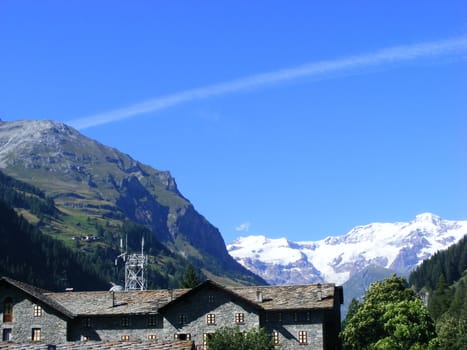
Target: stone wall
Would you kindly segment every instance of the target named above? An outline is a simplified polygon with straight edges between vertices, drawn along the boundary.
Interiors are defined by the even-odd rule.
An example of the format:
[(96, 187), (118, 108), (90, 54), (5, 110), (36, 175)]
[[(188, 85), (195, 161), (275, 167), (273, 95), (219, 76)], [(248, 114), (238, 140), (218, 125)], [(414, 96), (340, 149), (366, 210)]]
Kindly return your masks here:
[[(259, 315), (258, 310), (242, 300), (237, 298), (233, 298), (228, 294), (212, 289), (202, 289), (193, 294), (174, 305), (164, 313), (164, 320), (163, 335), (164, 339), (174, 339), (175, 334), (190, 334), (191, 340), (195, 341), (196, 345), (202, 345), (204, 341), (204, 334), (214, 333), (218, 329), (222, 327), (233, 327), (238, 326), (241, 332), (259, 326)], [(238, 313), (243, 314), (244, 322), (240, 323), (236, 323), (235, 316)], [(207, 324), (208, 313), (214, 315), (215, 320), (214, 324)], [(184, 324), (180, 324), (181, 314), (185, 315), (186, 321)]]
[(70, 322), (70, 333), (69, 340), (74, 341), (92, 340), (93, 341), (120, 341), (125, 336), (129, 337), (125, 341), (144, 341), (151, 340), (155, 336), (157, 340), (162, 339), (162, 331), (163, 321), (161, 315), (135, 315), (123, 316), (115, 315), (117, 316), (99, 317), (78, 317)]
[[(319, 313), (308, 311), (282, 311), (280, 312), (265, 312), (261, 318), (261, 327), (264, 327), (268, 333), (278, 332), (279, 345), (284, 349), (290, 350), (301, 349), (324, 349), (323, 336), (323, 324), (321, 312)], [(299, 339), (299, 332), (306, 332), (306, 344), (300, 344)]]
[[(4, 329), (11, 329), (11, 340), (17, 342), (30, 342), (32, 339), (32, 331), (34, 327), (40, 329), (41, 337), (40, 341), (52, 343), (63, 342), (67, 341), (67, 322), (64, 316), (60, 315), (55, 311), (38, 301), (32, 300), (25, 293), (18, 289), (6, 286), (0, 286), (0, 319), (1, 337)], [(3, 322), (4, 302), (6, 298), (11, 298), (13, 302), (13, 309), (12, 322)], [(42, 309), (41, 316), (34, 316), (34, 304), (39, 305)]]

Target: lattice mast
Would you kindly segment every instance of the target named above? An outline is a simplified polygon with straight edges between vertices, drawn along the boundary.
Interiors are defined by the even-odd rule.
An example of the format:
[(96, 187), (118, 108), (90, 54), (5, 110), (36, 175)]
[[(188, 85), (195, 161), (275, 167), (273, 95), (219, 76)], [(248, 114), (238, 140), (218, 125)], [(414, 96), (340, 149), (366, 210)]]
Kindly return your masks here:
[(123, 253), (123, 243), (121, 239), (120, 244), (122, 252), (116, 259), (121, 258), (125, 263), (125, 284), (124, 289), (125, 291), (134, 290), (142, 290), (142, 291), (147, 289), (146, 269), (147, 261), (147, 256), (144, 255), (144, 237), (142, 237), (141, 248), (141, 254), (127, 254), (128, 248), (127, 246), (125, 251)]

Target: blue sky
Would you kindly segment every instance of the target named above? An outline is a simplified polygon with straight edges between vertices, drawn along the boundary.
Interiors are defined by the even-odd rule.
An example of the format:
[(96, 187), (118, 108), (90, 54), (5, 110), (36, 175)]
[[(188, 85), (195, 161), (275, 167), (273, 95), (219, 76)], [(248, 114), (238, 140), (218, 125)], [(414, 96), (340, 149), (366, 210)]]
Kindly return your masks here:
[(210, 222), (219, 228), (227, 243), (241, 235), (256, 234), (300, 240), (314, 240), (347, 232), (351, 227), (377, 221), (405, 221), (427, 210), (449, 219), (467, 219), (467, 6), (464, 1), (350, 1), (346, 2), (318, 1), (42, 1), (0, 0), (0, 118), (5, 120), (28, 119), (50, 119), (72, 124), (87, 136), (114, 147), (155, 168), (172, 172), (181, 191)]

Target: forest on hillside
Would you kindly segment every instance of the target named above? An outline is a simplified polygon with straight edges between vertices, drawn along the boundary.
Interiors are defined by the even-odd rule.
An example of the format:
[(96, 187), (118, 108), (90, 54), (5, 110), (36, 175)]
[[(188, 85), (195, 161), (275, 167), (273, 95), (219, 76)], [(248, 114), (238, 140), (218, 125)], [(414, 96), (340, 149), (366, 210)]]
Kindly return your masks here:
[(149, 288), (158, 288), (177, 287), (184, 283), (184, 274), (189, 264), (185, 259), (170, 252), (165, 246), (161, 244), (147, 228), (127, 220), (117, 227), (112, 227), (95, 219), (89, 218), (85, 220), (87, 226), (92, 232), (93, 242), (87, 242), (77, 239), (71, 246), (59, 235), (46, 234), (40, 229), (57, 222), (63, 225), (67, 225), (63, 221), (64, 214), (57, 209), (52, 198), (46, 196), (40, 189), (12, 178), (0, 172), (0, 274), (49, 290), (58, 291), (71, 287), (77, 290), (108, 290), (111, 282), (123, 283), (123, 262), (119, 261), (115, 266), (115, 259), (120, 253), (119, 240), (124, 237), (126, 247), (131, 251), (139, 250), (142, 237), (145, 241), (145, 251), (149, 255), (150, 263), (148, 271)]
[(440, 349), (467, 349), (467, 235), (458, 242), (446, 250), (438, 252), (429, 259), (425, 261), (410, 275), (409, 282), (419, 294), (427, 295), (427, 307), (436, 325), (436, 330), (438, 337), (438, 343), (435, 344)]
[(108, 289), (107, 277), (96, 262), (83, 254), (73, 252), (67, 248), (62, 243), (47, 236), (20, 216), (4, 201), (0, 199), (0, 274), (29, 283), (42, 288), (52, 290), (63, 290), (68, 287), (75, 286), (82, 290), (97, 289)]

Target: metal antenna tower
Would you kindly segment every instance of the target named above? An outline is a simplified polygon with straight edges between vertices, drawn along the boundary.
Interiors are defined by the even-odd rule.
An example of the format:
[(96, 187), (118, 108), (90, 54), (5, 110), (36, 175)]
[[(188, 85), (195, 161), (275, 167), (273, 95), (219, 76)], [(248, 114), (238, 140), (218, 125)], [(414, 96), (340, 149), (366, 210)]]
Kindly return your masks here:
[[(116, 260), (121, 257), (125, 264), (125, 284), (124, 289), (125, 291), (134, 290), (146, 290), (147, 288), (146, 272), (145, 270), (147, 262), (147, 256), (144, 255), (144, 237), (142, 237), (141, 248), (141, 254), (128, 254), (127, 251), (123, 252), (118, 256)], [(123, 251), (123, 243), (121, 240), (121, 248)]]

